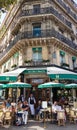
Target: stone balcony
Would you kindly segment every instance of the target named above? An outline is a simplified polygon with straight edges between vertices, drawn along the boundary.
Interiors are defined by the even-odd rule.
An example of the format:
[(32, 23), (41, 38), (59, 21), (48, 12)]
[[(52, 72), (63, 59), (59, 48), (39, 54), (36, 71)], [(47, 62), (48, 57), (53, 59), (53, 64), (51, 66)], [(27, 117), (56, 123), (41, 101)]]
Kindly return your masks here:
[(72, 23), (70, 21), (63, 17), (63, 15), (51, 6), (52, 7), (48, 7), (40, 8), (41, 9), (36, 11), (36, 13), (33, 9), (25, 10), (23, 12), (23, 9), (20, 15), (20, 17), (25, 16), (30, 16), (37, 15), (46, 14), (50, 14), (55, 16), (65, 24), (70, 28), (72, 29)]
[(72, 13), (71, 8), (66, 5), (63, 0), (55, 0), (59, 5), (60, 3), (60, 7), (61, 6), (66, 10), (68, 14), (72, 16), (76, 21), (77, 23), (77, 16), (73, 11)]
[(51, 39), (49, 38), (53, 39), (54, 38), (66, 45), (67, 45), (72, 48), (76, 50), (77, 50), (77, 46), (76, 43), (75, 43), (60, 33), (58, 32), (60, 31), (56, 31), (53, 27), (52, 29), (48, 29), (47, 31), (47, 29), (43, 30), (41, 30), (39, 34), (38, 30), (36, 34), (33, 34), (33, 31), (26, 31), (18, 33), (15, 38), (11, 41), (9, 42), (9, 46), (6, 48), (5, 49), (2, 53), (1, 51), (0, 58), (0, 59), (4, 57), (12, 48), (13, 47), (20, 41), (23, 40), (28, 39), (26, 40), (31, 39), (29, 40), (34, 39), (34, 40), (38, 39), (38, 41), (41, 37), (41, 39), (43, 38), (47, 38)]

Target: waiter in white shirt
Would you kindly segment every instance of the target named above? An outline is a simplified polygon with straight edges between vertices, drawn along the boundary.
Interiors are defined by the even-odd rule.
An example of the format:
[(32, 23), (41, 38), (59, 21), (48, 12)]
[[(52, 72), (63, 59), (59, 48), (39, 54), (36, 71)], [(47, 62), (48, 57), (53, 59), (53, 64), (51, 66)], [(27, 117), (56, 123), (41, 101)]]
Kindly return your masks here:
[(34, 108), (36, 101), (32, 93), (31, 93), (29, 98), (28, 101), (31, 113), (31, 117), (34, 118), (35, 114), (35, 108)]

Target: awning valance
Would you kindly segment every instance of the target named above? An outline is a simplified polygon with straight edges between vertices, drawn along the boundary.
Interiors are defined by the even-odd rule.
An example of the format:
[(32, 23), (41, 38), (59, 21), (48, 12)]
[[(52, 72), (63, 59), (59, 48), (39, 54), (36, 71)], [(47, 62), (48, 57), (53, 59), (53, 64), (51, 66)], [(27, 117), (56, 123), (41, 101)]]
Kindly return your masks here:
[(77, 80), (77, 73), (64, 69), (56, 67), (47, 67), (47, 73), (50, 78), (55, 79), (66, 79), (73, 80)]
[(73, 56), (72, 59), (74, 62), (76, 60), (76, 56)]
[(27, 69), (22, 73), (27, 74), (42, 74), (46, 73), (47, 75), (47, 68), (35, 68), (37, 69), (34, 68), (32, 69)]
[(35, 47), (37, 48), (32, 48), (32, 51), (35, 52), (41, 52), (42, 51), (42, 47)]
[(11, 71), (0, 74), (0, 82), (4, 82), (17, 81), (17, 78), (19, 75), (20, 74), (25, 70), (27, 69), (25, 68), (18, 68), (18, 69)]
[(66, 53), (62, 50), (60, 50), (60, 55), (64, 56), (65, 54)]

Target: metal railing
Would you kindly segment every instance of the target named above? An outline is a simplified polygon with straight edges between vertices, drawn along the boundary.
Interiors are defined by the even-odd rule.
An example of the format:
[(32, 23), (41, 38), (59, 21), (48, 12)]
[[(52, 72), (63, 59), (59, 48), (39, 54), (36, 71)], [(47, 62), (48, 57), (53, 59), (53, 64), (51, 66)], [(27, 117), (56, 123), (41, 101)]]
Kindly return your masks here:
[(4, 52), (0, 54), (0, 59), (15, 45), (18, 41), (23, 39), (27, 39), (36, 38), (34, 39), (39, 38), (45, 38), (43, 37), (47, 38), (45, 37), (51, 37), (52, 38), (53, 37), (57, 39), (67, 45), (76, 50), (77, 49), (77, 45), (69, 39), (65, 37), (65, 36), (61, 34), (53, 28), (48, 30), (47, 29), (45, 30), (41, 30), (40, 33), (35, 33), (34, 35), (33, 31), (25, 31), (18, 34), (16, 36), (12, 41), (10, 41), (9, 45), (5, 50)]
[(20, 17), (25, 16), (37, 15), (46, 14), (52, 14), (56, 16), (58, 18), (65, 24), (72, 29), (72, 23), (65, 18), (64, 18), (62, 14), (57, 11), (57, 10), (52, 7), (47, 7), (43, 8), (39, 8), (41, 9), (39, 10), (34, 11), (33, 9), (25, 10), (21, 12)]
[(60, 4), (67, 12), (69, 14), (77, 21), (77, 15), (71, 11), (70, 7), (69, 7), (61, 0), (56, 0), (59, 4), (60, 2)]

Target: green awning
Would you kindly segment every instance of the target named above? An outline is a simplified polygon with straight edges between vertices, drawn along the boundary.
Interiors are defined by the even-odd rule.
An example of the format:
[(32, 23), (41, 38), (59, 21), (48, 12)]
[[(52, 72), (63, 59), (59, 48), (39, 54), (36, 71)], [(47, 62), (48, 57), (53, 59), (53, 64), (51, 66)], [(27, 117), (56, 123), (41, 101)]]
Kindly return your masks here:
[(0, 74), (0, 82), (6, 82), (17, 81), (18, 76), (25, 70), (27, 69), (25, 68), (18, 68), (18, 69), (11, 71)]
[(72, 80), (77, 79), (77, 75), (71, 74), (72, 75), (66, 74), (49, 74), (49, 77), (53, 79), (67, 79)]
[(47, 67), (47, 72), (48, 76), (52, 79), (66, 79), (73, 80), (77, 80), (77, 73), (64, 69), (56, 67)]
[(73, 56), (72, 59), (74, 62), (76, 60), (76, 56)]
[(14, 58), (15, 58), (19, 56), (19, 52), (18, 52), (14, 54)]
[(42, 51), (42, 47), (35, 47), (37, 48), (32, 48), (32, 51), (35, 52), (41, 52)]
[(31, 84), (26, 83), (22, 82), (15, 82), (13, 83), (9, 83), (4, 86), (4, 88), (31, 88)]
[(62, 87), (60, 88), (64, 87), (64, 84), (61, 83), (49, 82), (47, 83), (46, 83), (38, 85), (38, 88), (42, 88), (40, 89), (47, 88), (51, 88), (56, 87), (54, 88), (58, 87)]
[(66, 83), (65, 88), (72, 89), (77, 89), (77, 84), (75, 83), (70, 83), (72, 84), (67, 84)]
[(29, 69), (28, 71), (28, 69), (23, 72), (25, 74), (41, 74), (39, 73), (43, 74), (41, 73), (47, 73), (47, 69), (45, 69), (41, 68), (43, 69), (39, 68), (37, 69)]
[(66, 53), (62, 50), (60, 50), (60, 55), (64, 56), (65, 54)]
[(17, 77), (15, 76), (0, 76), (0, 82), (8, 82), (11, 81), (9, 82), (13, 81), (17, 81)]
[(4, 89), (5, 85), (6, 84), (1, 84), (0, 82), (0, 90)]

